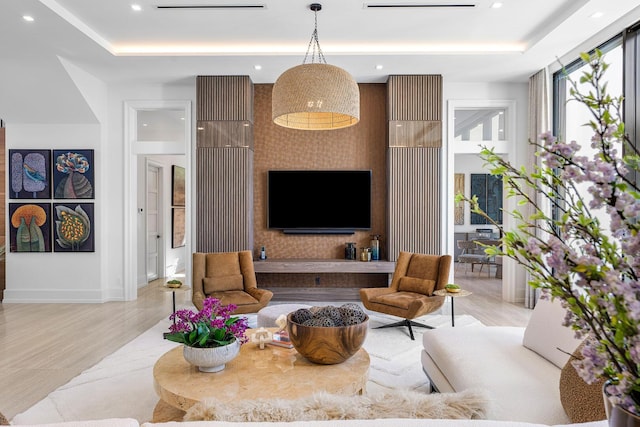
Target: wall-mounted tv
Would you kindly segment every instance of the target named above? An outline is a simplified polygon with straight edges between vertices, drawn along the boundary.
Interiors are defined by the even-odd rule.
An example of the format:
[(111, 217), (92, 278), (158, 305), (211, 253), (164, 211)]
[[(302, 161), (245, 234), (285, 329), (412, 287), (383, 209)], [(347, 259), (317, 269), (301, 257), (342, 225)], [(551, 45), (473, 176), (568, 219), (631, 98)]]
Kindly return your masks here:
[(371, 170), (270, 170), (268, 174), (268, 192), (267, 225), (269, 229), (279, 229), (286, 233), (297, 234), (352, 234), (356, 230), (371, 230)]

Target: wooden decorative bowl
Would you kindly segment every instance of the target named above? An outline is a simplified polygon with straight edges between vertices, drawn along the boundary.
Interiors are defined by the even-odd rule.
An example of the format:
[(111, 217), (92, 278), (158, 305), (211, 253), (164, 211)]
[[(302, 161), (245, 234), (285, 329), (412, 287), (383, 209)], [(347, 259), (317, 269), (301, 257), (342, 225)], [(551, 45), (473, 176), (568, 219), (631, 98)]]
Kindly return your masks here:
[(313, 363), (329, 365), (341, 363), (345, 361), (355, 354), (361, 347), (365, 340), (367, 334), (369, 317), (367, 315), (363, 322), (355, 325), (335, 327), (322, 327), (306, 326), (296, 323), (291, 320), (292, 312), (287, 317), (287, 326), (291, 342), (296, 350), (303, 356)]

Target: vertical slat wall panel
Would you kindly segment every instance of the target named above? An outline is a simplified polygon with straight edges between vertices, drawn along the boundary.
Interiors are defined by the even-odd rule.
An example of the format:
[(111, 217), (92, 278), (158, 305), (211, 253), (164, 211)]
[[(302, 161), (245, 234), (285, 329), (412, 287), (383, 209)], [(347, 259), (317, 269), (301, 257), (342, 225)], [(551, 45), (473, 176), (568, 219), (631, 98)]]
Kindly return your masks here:
[(253, 213), (253, 151), (240, 148), (197, 148), (197, 198), (198, 202), (197, 211), (198, 224), (197, 243), (197, 251), (202, 252), (222, 252), (243, 250), (252, 248), (253, 225), (252, 217)]
[(196, 104), (196, 116), (198, 121), (210, 121), (227, 120), (240, 121), (247, 120), (253, 122), (253, 84), (248, 76), (198, 76), (196, 82), (197, 101)]
[(389, 168), (395, 172), (389, 176), (388, 185), (389, 209), (389, 248), (390, 260), (396, 260), (400, 251), (405, 251), (432, 254), (440, 254), (440, 248), (442, 223), (440, 212), (440, 150), (436, 148), (395, 148), (389, 148), (388, 154)]
[(198, 124), (203, 130), (198, 132), (196, 155), (196, 237), (196, 250), (200, 252), (221, 252), (253, 249), (253, 133), (252, 129), (253, 117), (253, 84), (248, 76), (198, 76), (196, 81), (197, 105), (196, 115)]
[(387, 84), (387, 115), (389, 134), (388, 149), (388, 248), (389, 260), (396, 261), (400, 251), (404, 251), (433, 254), (440, 254), (442, 246), (441, 190), (442, 114), (442, 77), (438, 75), (395, 75), (389, 77)]
[(387, 86), (388, 92), (388, 121), (442, 121), (442, 75), (393, 75), (388, 78)]

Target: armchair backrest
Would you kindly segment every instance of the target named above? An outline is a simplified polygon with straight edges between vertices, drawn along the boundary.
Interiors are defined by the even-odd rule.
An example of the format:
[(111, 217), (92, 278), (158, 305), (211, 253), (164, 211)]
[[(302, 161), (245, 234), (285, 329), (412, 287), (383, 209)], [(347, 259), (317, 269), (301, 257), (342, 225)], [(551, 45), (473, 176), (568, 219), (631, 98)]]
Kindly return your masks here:
[(443, 289), (448, 282), (452, 256), (448, 255), (432, 255), (404, 252), (400, 252), (390, 287), (397, 291), (407, 291), (429, 295), (435, 290)]
[(257, 284), (251, 251), (242, 251), (238, 252), (200, 253), (197, 252), (193, 254), (192, 286), (194, 293), (200, 291), (204, 296), (215, 290), (219, 291), (232, 290), (244, 290), (257, 287)]

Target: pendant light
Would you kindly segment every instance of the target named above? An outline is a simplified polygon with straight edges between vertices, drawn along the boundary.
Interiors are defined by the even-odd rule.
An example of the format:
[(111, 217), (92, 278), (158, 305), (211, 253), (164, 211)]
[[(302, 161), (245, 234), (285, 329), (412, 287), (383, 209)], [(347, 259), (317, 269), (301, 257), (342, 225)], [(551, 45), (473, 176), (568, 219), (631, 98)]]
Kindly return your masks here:
[[(296, 66), (285, 71), (275, 82), (272, 93), (272, 118), (275, 124), (288, 128), (304, 130), (328, 130), (344, 128), (356, 124), (359, 120), (359, 91), (357, 83), (348, 72), (336, 66), (327, 64), (319, 44), (317, 26), (317, 13), (323, 7), (318, 3), (312, 3), (309, 8), (314, 12), (315, 20), (314, 30), (302, 65)], [(307, 63), (310, 55), (311, 62)]]

